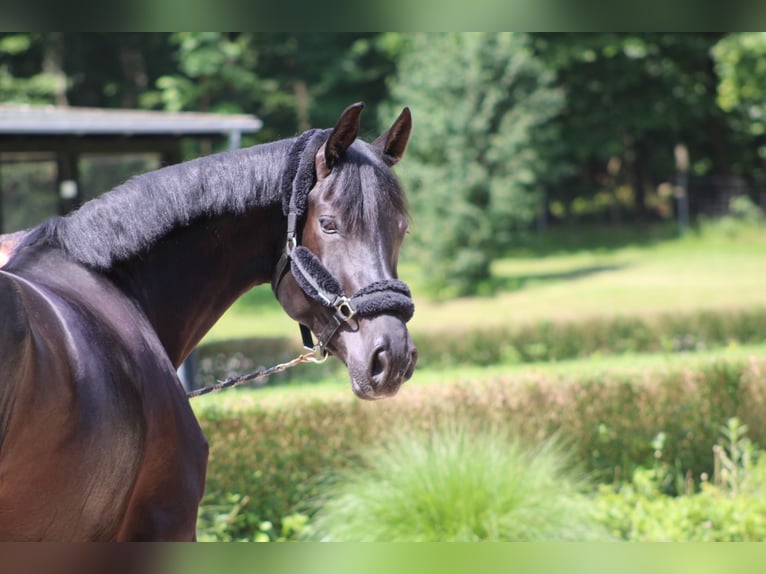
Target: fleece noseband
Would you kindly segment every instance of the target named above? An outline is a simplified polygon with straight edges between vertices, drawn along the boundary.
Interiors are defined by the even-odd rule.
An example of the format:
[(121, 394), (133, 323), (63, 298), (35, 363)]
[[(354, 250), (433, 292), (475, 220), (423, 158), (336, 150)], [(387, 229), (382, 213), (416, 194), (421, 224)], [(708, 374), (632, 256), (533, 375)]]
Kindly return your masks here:
[(407, 322), (413, 316), (414, 306), (409, 288), (404, 282), (393, 279), (380, 280), (360, 289), (350, 298), (346, 296), (339, 282), (314, 254), (306, 247), (299, 245), (299, 234), (298, 225), (306, 213), (308, 201), (308, 194), (316, 182), (315, 155), (329, 135), (329, 130), (309, 130), (298, 137), (289, 150), (282, 182), (283, 211), (287, 217), (287, 239), (272, 280), (272, 288), (275, 294), (289, 267), (296, 281), (307, 296), (333, 311), (324, 326), (317, 334), (318, 344), (314, 345), (310, 329), (305, 325), (300, 325), (303, 344), (306, 348), (315, 350), (319, 358), (325, 357), (328, 345), (341, 326), (355, 317), (372, 317), (383, 314), (392, 314)]

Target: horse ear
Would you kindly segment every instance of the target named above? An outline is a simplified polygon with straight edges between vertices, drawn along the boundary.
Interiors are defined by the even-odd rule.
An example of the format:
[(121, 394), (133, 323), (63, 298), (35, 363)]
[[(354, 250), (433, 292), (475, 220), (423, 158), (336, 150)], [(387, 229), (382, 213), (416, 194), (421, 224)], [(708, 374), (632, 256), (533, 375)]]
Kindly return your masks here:
[(328, 169), (332, 169), (342, 157), (347, 149), (354, 141), (357, 137), (359, 130), (361, 112), (364, 106), (363, 102), (357, 102), (344, 110), (334, 128), (325, 145), (324, 153), (325, 155), (325, 162)]
[(412, 127), (412, 123), (411, 114), (409, 108), (405, 107), (390, 128), (373, 141), (371, 145), (378, 150), (387, 165), (392, 166), (398, 162), (403, 157), (410, 135)]

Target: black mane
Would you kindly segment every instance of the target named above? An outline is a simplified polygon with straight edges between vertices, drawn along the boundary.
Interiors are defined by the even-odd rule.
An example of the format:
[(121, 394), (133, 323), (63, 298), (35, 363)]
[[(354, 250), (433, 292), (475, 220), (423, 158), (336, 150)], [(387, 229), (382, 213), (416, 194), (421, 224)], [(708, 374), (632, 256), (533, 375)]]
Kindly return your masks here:
[[(64, 217), (55, 217), (32, 229), (17, 247), (17, 252), (30, 244), (54, 244), (82, 264), (103, 271), (144, 252), (173, 230), (202, 218), (225, 214), (241, 214), (251, 209), (277, 204), (282, 201), (283, 187), (280, 182), (290, 147), (295, 138), (238, 150), (224, 152), (174, 165), (136, 176), (106, 193), (86, 203), (76, 211)], [(348, 149), (336, 173), (336, 189), (361, 189), (361, 193), (338, 193), (334, 198), (353, 229), (376, 230), (380, 216), (387, 213), (406, 213), (405, 197), (395, 176), (369, 144), (358, 140)]]
[(241, 214), (252, 208), (267, 206), (278, 200), (278, 183), (289, 140), (281, 141), (207, 156), (135, 176), (108, 192), (88, 202), (68, 216), (52, 218), (33, 230), (18, 248), (38, 242), (54, 243), (79, 262), (89, 267), (105, 270), (146, 250), (174, 229), (189, 224), (197, 219), (223, 214)]

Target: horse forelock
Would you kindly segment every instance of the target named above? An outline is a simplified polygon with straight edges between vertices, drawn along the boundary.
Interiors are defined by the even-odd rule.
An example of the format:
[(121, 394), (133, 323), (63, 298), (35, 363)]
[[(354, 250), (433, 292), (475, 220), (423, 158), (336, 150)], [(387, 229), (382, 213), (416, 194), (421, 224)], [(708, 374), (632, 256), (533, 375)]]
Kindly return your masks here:
[[(407, 217), (407, 206), (404, 194), (396, 176), (375, 148), (358, 138), (345, 152), (340, 161), (332, 168), (331, 200), (353, 232), (372, 233), (379, 227), (381, 218), (396, 215)], [(317, 182), (315, 161), (316, 155), (333, 130), (308, 130), (293, 141), (287, 154), (282, 174), (281, 190), (283, 205), (283, 212), (286, 216), (292, 207), (299, 218), (305, 217), (309, 194)]]
[(346, 152), (342, 162), (335, 169), (333, 203), (343, 214), (351, 229), (372, 232), (378, 228), (383, 218), (389, 218), (393, 215), (408, 216), (406, 198), (396, 175), (371, 146), (358, 139)]

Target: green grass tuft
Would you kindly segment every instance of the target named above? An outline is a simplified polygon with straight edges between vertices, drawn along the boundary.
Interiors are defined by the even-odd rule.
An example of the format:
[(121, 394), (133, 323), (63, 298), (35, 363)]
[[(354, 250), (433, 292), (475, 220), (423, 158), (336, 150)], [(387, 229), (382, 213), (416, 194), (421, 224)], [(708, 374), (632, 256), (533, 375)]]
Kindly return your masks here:
[(564, 453), (551, 441), (530, 450), (505, 430), (472, 431), (462, 424), (439, 425), (430, 431), (413, 434), (400, 434), (385, 446), (368, 451), (364, 456), (365, 466), (344, 472), (319, 503), (321, 507), (312, 523), (313, 537), (323, 540), (350, 541), (557, 541), (598, 539), (605, 537), (594, 523), (590, 505), (581, 493), (585, 484), (570, 467)]

